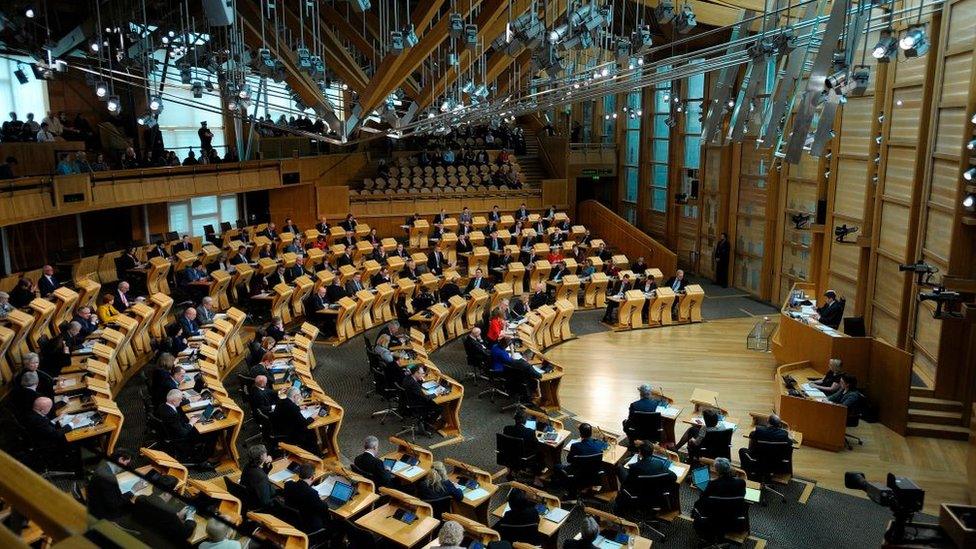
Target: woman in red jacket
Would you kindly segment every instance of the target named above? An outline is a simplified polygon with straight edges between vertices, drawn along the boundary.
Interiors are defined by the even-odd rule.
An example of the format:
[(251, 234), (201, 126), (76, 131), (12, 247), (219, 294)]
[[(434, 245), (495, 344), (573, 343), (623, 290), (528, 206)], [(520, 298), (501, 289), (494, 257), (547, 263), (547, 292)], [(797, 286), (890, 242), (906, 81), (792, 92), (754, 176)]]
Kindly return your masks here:
[(496, 308), (491, 312), (488, 329), (487, 338), (492, 344), (498, 341), (506, 326), (506, 322), (500, 309)]

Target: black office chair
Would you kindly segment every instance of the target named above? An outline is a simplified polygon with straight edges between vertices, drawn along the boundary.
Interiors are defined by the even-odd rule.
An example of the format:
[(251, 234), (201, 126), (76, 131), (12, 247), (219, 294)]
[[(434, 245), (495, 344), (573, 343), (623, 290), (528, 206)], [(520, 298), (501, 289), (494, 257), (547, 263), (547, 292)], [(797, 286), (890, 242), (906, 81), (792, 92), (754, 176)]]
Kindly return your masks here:
[[(858, 396), (855, 400), (853, 404), (847, 407), (847, 416), (845, 424), (846, 427), (857, 427), (863, 414), (865, 403), (865, 398), (862, 393), (858, 392)], [(859, 446), (863, 445), (863, 440), (858, 436), (847, 433), (845, 429), (845, 447), (849, 450), (853, 450), (853, 446), (852, 442), (856, 442)]]
[(440, 520), (443, 513), (447, 512), (447, 513), (451, 512), (452, 496), (448, 494), (442, 496), (434, 499), (424, 499), (425, 502), (431, 505), (433, 512), (433, 516), (439, 520)]
[(582, 496), (586, 491), (602, 484), (606, 472), (603, 460), (603, 452), (575, 456), (570, 461), (568, 466), (563, 470), (568, 480), (567, 484), (571, 498), (576, 499), (576, 503), (580, 504)]
[(541, 537), (538, 530), (539, 526), (538, 522), (522, 524), (505, 524), (500, 522), (496, 524), (494, 528), (499, 534), (502, 540), (512, 543), (520, 542), (535, 546), (540, 545)]
[(537, 456), (534, 446), (529, 447), (523, 439), (507, 435), (503, 433), (496, 433), (496, 463), (507, 468), (509, 472), (508, 476), (510, 480), (515, 477), (521, 472), (532, 469)]
[(466, 363), (471, 370), (465, 374), (465, 379), (473, 379), (476, 386), (479, 385), (479, 380), (489, 380), (489, 377), (485, 374), (486, 368), (486, 361), (484, 357), (480, 355), (476, 355), (467, 351), (466, 348)]
[(247, 512), (252, 509), (253, 505), (248, 491), (238, 482), (229, 477), (224, 476), (224, 481), (229, 493), (241, 501), (242, 507), (242, 516), (246, 516)]
[(401, 386), (397, 385), (397, 403), (396, 414), (401, 420), (401, 430), (393, 435), (400, 438), (407, 434), (410, 440), (413, 441), (418, 431), (424, 431), (425, 427), (423, 423), (425, 419), (426, 407), (421, 403), (411, 403)]
[(653, 526), (662, 526), (663, 522), (656, 517), (676, 510), (680, 513), (679, 487), (672, 472), (666, 472), (655, 475), (637, 475), (629, 476), (621, 487), (615, 502), (616, 512), (636, 515), (636, 520), (644, 529), (649, 530), (658, 536), (662, 542), (666, 540), (666, 535), (660, 530)]
[(721, 457), (731, 460), (731, 450), (733, 429), (729, 428), (719, 430), (707, 431), (701, 444), (696, 447), (689, 445), (689, 456), (696, 460), (702, 457), (714, 459)]
[(481, 392), (477, 395), (479, 399), (488, 394), (491, 403), (495, 402), (496, 395), (509, 398), (510, 394), (506, 390), (508, 379), (505, 371), (498, 372), (492, 371), (489, 364), (483, 365), (483, 376), (488, 382), (489, 388)]
[(731, 497), (703, 496), (696, 502), (692, 512), (693, 524), (696, 532), (702, 539), (711, 542), (723, 539), (726, 535), (746, 533), (746, 537), (750, 530), (748, 511), (748, 504), (743, 497)]
[(753, 460), (742, 460), (741, 465), (750, 477), (760, 482), (761, 490), (771, 492), (779, 496), (785, 503), (787, 499), (784, 494), (770, 487), (774, 479), (779, 479), (780, 483), (788, 483), (792, 475), (792, 462), (793, 446), (791, 441), (776, 442), (772, 441), (754, 441), (748, 455)]
[(625, 424), (625, 432), (632, 447), (636, 441), (647, 441), (655, 443), (660, 443), (663, 437), (662, 415), (658, 412), (635, 411), (630, 412)]
[(399, 419), (403, 419), (398, 412), (398, 402), (399, 394), (396, 386), (390, 383), (385, 369), (380, 360), (371, 360), (369, 364), (372, 388), (371, 392), (379, 396), (384, 402), (385, 408), (372, 413), (371, 417), (380, 417), (380, 423), (384, 424), (388, 417), (392, 415)]
[(281, 442), (286, 442), (287, 437), (276, 433), (270, 417), (264, 412), (260, 410), (254, 410), (254, 415), (258, 423), (259, 428), (269, 454), (276, 454), (279, 452), (278, 445)]

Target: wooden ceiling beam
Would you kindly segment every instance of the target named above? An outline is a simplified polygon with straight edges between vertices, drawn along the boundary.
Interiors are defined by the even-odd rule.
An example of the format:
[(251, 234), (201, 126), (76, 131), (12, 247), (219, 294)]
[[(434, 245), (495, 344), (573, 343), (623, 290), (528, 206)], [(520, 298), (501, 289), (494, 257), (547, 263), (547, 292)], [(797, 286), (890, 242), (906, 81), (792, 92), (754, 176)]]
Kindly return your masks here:
[[(758, 13), (764, 10), (762, 0), (737, 0), (719, 3), (701, 0), (685, 0), (686, 5), (691, 6), (699, 23), (716, 27), (720, 27), (732, 25), (740, 21), (744, 9), (755, 9), (758, 4)], [(650, 9), (656, 8), (661, 0), (634, 0), (634, 2)]]
[[(323, 46), (323, 52), (325, 65), (335, 71), (336, 75), (349, 85), (350, 89), (360, 94), (365, 89), (369, 80), (365, 73), (356, 61), (346, 49), (330, 27), (324, 25), (319, 28)], [(284, 6), (283, 11), (284, 20), (295, 36), (300, 35), (302, 22), (295, 12)], [(305, 26), (305, 33), (311, 35), (312, 29), (309, 21)]]

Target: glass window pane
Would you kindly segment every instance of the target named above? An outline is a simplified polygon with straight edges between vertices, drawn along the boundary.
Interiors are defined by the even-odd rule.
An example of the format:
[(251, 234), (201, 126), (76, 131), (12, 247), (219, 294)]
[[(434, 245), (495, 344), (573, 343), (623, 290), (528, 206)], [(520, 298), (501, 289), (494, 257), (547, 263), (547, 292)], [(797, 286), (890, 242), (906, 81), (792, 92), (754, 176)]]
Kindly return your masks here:
[(212, 225), (216, 228), (219, 224), (217, 215), (211, 216), (193, 217), (192, 224), (192, 230), (191, 234), (195, 236), (202, 236), (204, 233), (204, 225)]
[(654, 139), (652, 142), (652, 159), (659, 162), (667, 162), (668, 158), (669, 142), (665, 139)]
[[(6, 121), (9, 112), (16, 112), (20, 121), (26, 121), (26, 115), (30, 113), (34, 114), (34, 120), (38, 125), (46, 115), (48, 110), (48, 102), (47, 81), (36, 79), (30, 66), (24, 63), (30, 63), (34, 60), (23, 56), (8, 56), (0, 59), (0, 112)], [(29, 81), (25, 84), (20, 84), (13, 72), (20, 69)]]
[(195, 217), (202, 215), (216, 214), (218, 210), (217, 196), (204, 196), (202, 197), (196, 197), (191, 199), (190, 202), (191, 215)]
[(652, 167), (652, 185), (655, 187), (666, 187), (668, 182), (668, 169), (667, 165), (655, 164)]
[(686, 117), (686, 125), (685, 129), (686, 133), (691, 133), (700, 134), (702, 130), (701, 113), (702, 109), (702, 105), (700, 101), (692, 101), (687, 104)]
[(669, 115), (665, 114), (663, 115), (654, 115), (654, 121), (653, 132), (655, 137), (661, 137), (665, 138), (668, 137), (670, 128), (667, 126), (666, 121)]
[(631, 202), (637, 202), (638, 186), (638, 169), (635, 167), (625, 167), (626, 175), (626, 191), (624, 200)]
[(662, 212), (666, 210), (667, 194), (667, 189), (659, 189), (655, 188), (652, 193), (652, 209), (656, 211)]
[(179, 202), (168, 204), (169, 222), (169, 227), (171, 231), (177, 232), (183, 234), (188, 232), (189, 224), (189, 205), (185, 202)]
[(639, 152), (640, 146), (639, 131), (627, 131), (625, 158), (624, 163), (630, 165), (636, 166), (639, 160)]
[(696, 135), (694, 136), (686, 136), (685, 141), (685, 168), (699, 168), (700, 158), (700, 137)]
[(238, 218), (238, 203), (236, 195), (228, 195), (220, 197), (219, 207), (220, 209), (220, 218), (222, 222), (226, 222), (235, 223)]

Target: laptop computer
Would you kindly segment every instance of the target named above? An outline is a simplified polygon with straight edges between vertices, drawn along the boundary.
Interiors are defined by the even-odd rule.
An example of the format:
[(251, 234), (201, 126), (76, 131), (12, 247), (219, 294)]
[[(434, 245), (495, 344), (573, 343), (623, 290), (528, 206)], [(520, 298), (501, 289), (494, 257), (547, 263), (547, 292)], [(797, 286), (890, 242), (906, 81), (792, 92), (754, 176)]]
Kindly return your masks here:
[(204, 410), (201, 416), (201, 421), (206, 422), (211, 420), (214, 415), (216, 409), (212, 404), (208, 404)]
[(693, 483), (699, 490), (704, 491), (710, 481), (710, 473), (709, 468), (705, 466), (694, 469), (692, 472), (692, 479)]
[(352, 485), (341, 481), (336, 481), (330, 494), (327, 498), (326, 501), (327, 506), (331, 509), (336, 509), (347, 503), (351, 498), (354, 492)]

